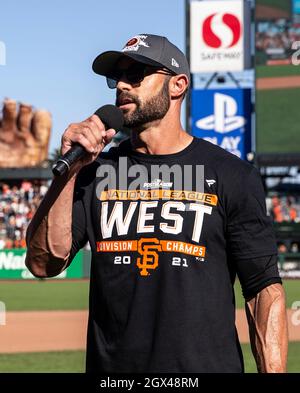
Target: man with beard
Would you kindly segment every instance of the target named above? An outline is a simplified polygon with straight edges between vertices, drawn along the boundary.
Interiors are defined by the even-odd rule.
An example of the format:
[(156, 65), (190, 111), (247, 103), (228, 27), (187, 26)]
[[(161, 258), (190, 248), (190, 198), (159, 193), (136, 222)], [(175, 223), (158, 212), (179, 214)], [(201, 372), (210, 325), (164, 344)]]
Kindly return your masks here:
[(103, 147), (112, 140), (115, 130), (106, 130), (99, 118), (94, 115), (80, 123), (70, 125), (63, 135), (61, 153), (65, 154), (76, 141), (88, 151), (83, 159), (72, 166), (68, 174), (54, 180), (28, 229), (26, 266), (38, 277), (53, 277), (67, 268), (78, 251), (89, 240), (92, 254), (86, 371), (99, 373), (112, 372), (243, 372), (243, 360), (235, 326), (234, 278), (238, 275), (244, 294), (253, 352), (260, 372), (285, 372), (287, 356), (287, 335), (284, 294), (277, 268), (277, 248), (270, 219), (266, 214), (264, 193), (259, 173), (253, 166), (209, 142), (190, 136), (182, 127), (180, 121), (181, 105), (191, 80), (188, 64), (184, 54), (164, 37), (142, 33), (129, 40), (121, 52), (111, 51), (100, 54), (93, 63), (93, 71), (107, 78), (108, 87), (116, 89), (116, 105), (124, 112), (125, 125), (132, 130), (131, 137), (104, 153)]

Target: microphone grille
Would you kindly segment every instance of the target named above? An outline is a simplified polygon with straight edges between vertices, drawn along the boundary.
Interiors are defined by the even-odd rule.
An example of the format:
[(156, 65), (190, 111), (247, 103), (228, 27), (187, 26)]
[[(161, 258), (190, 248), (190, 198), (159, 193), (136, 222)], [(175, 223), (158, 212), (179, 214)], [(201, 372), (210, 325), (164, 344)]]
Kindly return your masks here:
[(124, 118), (123, 113), (119, 108), (113, 105), (109, 104), (107, 104), (97, 109), (95, 113), (105, 125), (107, 129), (112, 128), (116, 130), (116, 131), (120, 130), (123, 126), (124, 122)]

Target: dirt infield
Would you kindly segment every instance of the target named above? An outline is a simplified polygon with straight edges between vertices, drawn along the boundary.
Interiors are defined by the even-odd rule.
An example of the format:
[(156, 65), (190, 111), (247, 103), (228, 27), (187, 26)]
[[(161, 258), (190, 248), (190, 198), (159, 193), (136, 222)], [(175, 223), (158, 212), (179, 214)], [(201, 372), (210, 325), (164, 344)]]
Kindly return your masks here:
[(270, 6), (257, 4), (256, 6), (255, 17), (256, 15), (256, 20), (263, 20), (268, 19), (266, 20), (273, 19), (288, 18), (290, 17), (289, 12), (286, 11), (276, 7), (272, 7)]
[(272, 77), (258, 78), (256, 82), (256, 88), (259, 90), (282, 89), (285, 88), (299, 88), (300, 86), (300, 76), (285, 76), (283, 77)]
[(85, 344), (87, 323), (87, 317), (88, 315), (86, 311), (20, 311), (16, 312), (6, 312), (6, 325), (0, 327), (0, 353), (36, 352), (62, 350), (80, 350), (85, 348)]
[[(25, 312), (8, 312), (6, 318), (6, 325), (0, 327), (0, 353), (40, 352), (67, 350), (84, 350), (86, 345), (87, 311), (53, 311)], [(242, 343), (249, 343), (248, 328), (244, 310), (237, 310), (237, 317), (236, 319), (239, 336)], [(288, 310), (289, 332), (290, 341), (300, 341), (300, 325), (296, 326), (291, 324), (291, 317), (294, 310)]]

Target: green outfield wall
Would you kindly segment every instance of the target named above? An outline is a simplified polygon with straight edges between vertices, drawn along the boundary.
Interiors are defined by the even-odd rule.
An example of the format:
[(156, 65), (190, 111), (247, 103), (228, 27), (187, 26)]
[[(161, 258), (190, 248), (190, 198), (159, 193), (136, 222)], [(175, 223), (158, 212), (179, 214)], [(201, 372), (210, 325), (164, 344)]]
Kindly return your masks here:
[[(0, 279), (12, 279), (14, 280), (18, 279), (23, 280), (30, 279), (34, 279), (34, 277), (25, 266), (26, 249), (5, 249), (0, 251)], [(68, 268), (59, 275), (54, 278), (57, 279), (78, 279), (88, 277), (89, 273), (89, 268), (88, 270), (90, 256), (90, 252), (85, 250), (80, 250), (77, 254)]]

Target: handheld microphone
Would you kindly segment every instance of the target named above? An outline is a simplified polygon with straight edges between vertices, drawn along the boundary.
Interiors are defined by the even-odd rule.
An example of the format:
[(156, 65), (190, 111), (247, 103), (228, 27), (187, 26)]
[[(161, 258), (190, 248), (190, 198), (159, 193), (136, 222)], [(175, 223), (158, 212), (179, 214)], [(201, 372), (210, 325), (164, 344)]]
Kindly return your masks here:
[[(77, 143), (75, 143), (73, 147), (60, 158), (57, 161), (52, 167), (52, 171), (55, 176), (60, 176), (70, 169), (71, 165), (76, 161), (83, 157), (87, 153), (84, 147)], [(95, 113), (100, 119), (103, 123), (106, 129), (114, 128), (116, 131), (123, 127), (124, 120), (123, 113), (119, 108), (113, 105), (104, 105), (98, 109)]]

